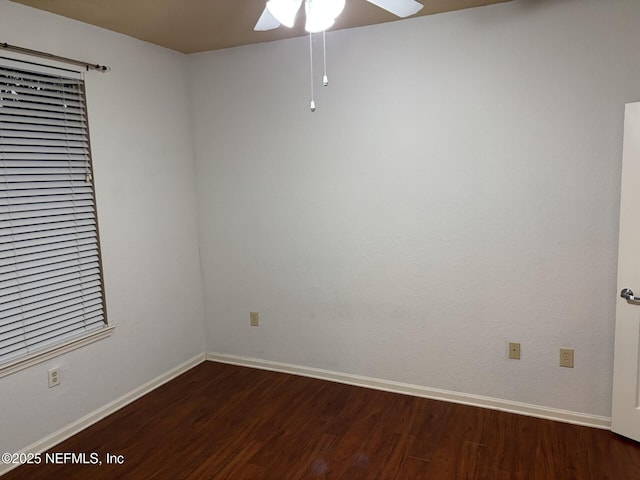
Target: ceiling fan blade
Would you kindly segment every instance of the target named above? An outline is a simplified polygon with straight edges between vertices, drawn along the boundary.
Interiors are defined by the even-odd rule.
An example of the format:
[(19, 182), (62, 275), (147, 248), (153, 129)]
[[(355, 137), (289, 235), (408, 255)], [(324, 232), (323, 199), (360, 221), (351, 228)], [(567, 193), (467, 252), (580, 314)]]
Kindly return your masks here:
[(297, 15), (303, 0), (268, 0), (266, 6), (269, 12), (279, 23), (289, 28), (293, 27)]
[(412, 15), (416, 13), (424, 7), (424, 5), (414, 0), (366, 0), (369, 2), (397, 16), (404, 18)]
[(254, 27), (254, 31), (265, 31), (274, 29), (279, 27), (280, 23), (273, 16), (266, 7), (265, 8), (257, 22)]

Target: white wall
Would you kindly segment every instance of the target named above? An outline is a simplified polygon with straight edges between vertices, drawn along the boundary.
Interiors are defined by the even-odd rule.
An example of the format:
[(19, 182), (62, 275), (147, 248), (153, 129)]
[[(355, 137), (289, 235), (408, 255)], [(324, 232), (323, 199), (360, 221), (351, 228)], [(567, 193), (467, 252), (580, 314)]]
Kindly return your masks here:
[[(112, 66), (109, 74), (87, 73), (86, 83), (105, 277), (108, 317), (116, 327), (112, 337), (0, 380), (0, 451), (18, 451), (203, 352), (203, 306), (198, 254), (192, 142), (188, 109), (186, 58), (182, 55), (117, 34), (8, 2), (0, 0), (0, 41)], [(60, 366), (62, 385), (48, 390), (46, 369), (52, 366)]]
[[(515, 1), (511, 3), (327, 34), (330, 87), (317, 87), (317, 113), (308, 112), (308, 39), (304, 38), (191, 55), (191, 85), (208, 350), (303, 365), (605, 416), (610, 415), (616, 259), (623, 110), (625, 102), (640, 100), (640, 3), (634, 0)], [(558, 367), (558, 348), (575, 348), (575, 369)], [(522, 341), (522, 361), (508, 361), (507, 341)], [(260, 311), (262, 327), (249, 328), (248, 311)]]

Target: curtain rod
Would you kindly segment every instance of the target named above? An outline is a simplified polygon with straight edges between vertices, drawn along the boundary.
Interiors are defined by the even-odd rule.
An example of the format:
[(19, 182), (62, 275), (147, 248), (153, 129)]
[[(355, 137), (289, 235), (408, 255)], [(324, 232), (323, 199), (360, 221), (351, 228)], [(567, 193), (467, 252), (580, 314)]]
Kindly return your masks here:
[(54, 60), (86, 68), (87, 71), (94, 70), (101, 72), (107, 72), (111, 70), (110, 67), (96, 64), (92, 64), (82, 61), (72, 59), (48, 53), (12, 45), (5, 43), (0, 43), (0, 48), (19, 53)]

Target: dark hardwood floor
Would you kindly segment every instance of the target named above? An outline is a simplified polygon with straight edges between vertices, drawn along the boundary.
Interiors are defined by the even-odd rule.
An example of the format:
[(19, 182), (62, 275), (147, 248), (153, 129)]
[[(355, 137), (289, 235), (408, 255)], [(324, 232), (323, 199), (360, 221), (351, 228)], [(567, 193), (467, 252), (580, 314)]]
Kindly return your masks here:
[[(600, 479), (623, 480), (640, 479), (640, 445), (606, 431), (478, 408), (355, 387), (313, 379), (209, 362), (205, 362), (82, 432), (55, 447), (52, 452), (87, 453), (86, 460), (91, 461), (91, 453), (97, 453), (102, 465), (45, 464), (44, 453), (41, 465), (26, 465), (8, 473), (2, 480), (25, 479), (274, 479), (492, 479)], [(122, 455), (123, 464), (106, 464), (106, 454)]]

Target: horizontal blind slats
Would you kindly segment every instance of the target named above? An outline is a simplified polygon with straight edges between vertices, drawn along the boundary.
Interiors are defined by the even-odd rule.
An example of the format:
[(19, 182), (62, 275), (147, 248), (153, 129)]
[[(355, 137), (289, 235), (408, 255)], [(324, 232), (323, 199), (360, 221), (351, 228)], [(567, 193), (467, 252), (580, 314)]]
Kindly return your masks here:
[(97, 259), (97, 254), (93, 245), (86, 245), (81, 248), (60, 250), (51, 253), (47, 255), (43, 254), (37, 256), (25, 257), (18, 257), (7, 259), (0, 264), (0, 276), (7, 275), (18, 278), (22, 277), (17, 272), (26, 272), (30, 269), (44, 267), (50, 265), (58, 265), (67, 262), (75, 262), (79, 265), (85, 263), (87, 258), (93, 258)]
[(7, 258), (12, 256), (6, 252), (15, 252), (17, 256), (37, 248), (46, 247), (50, 245), (54, 248), (68, 243), (78, 239), (84, 240), (93, 239), (97, 243), (97, 235), (95, 230), (89, 230), (82, 232), (69, 232), (51, 237), (28, 238), (19, 242), (14, 242), (0, 243), (0, 256)]
[(14, 68), (0, 68), (0, 85), (5, 85), (9, 87), (12, 85), (20, 86), (21, 85), (32, 87), (38, 89), (59, 89), (66, 88), (72, 91), (77, 91), (77, 86), (81, 82), (77, 79), (70, 78), (63, 76), (52, 75), (44, 73), (32, 72)]
[(62, 107), (65, 108), (71, 108), (75, 110), (82, 110), (83, 108), (78, 95), (71, 93), (65, 94), (65, 98), (55, 96), (56, 90), (46, 91), (13, 86), (12, 85), (11, 90), (4, 90), (0, 88), (0, 105), (5, 104), (10, 105), (18, 103), (21, 104), (35, 104), (44, 105), (50, 108)]
[(17, 198), (28, 197), (23, 201), (27, 202), (30, 198), (35, 197), (57, 195), (65, 195), (72, 198), (77, 199), (80, 195), (84, 195), (88, 198), (93, 198), (93, 191), (90, 183), (84, 182), (80, 184), (73, 185), (60, 182), (52, 182), (38, 185), (34, 183), (22, 184), (12, 184), (10, 188), (2, 188), (7, 185), (0, 184), (0, 198), (8, 198), (7, 202), (15, 203)]
[(72, 208), (52, 210), (38, 210), (15, 212), (0, 213), (0, 228), (7, 228), (13, 230), (22, 227), (37, 225), (59, 224), (68, 223), (78, 224), (77, 220), (83, 220), (94, 219), (93, 209), (89, 207), (79, 208)]
[(82, 310), (83, 306), (96, 305), (100, 303), (100, 293), (95, 293), (84, 298), (80, 297), (72, 298), (66, 298), (58, 302), (50, 302), (45, 306), (39, 308), (28, 310), (26, 309), (22, 312), (17, 313), (13, 315), (8, 315), (5, 318), (19, 320), (23, 326), (29, 325), (30, 323), (43, 320), (49, 316), (60, 315), (73, 311)]
[(80, 306), (65, 313), (34, 321), (29, 322), (28, 324), (16, 326), (18, 324), (4, 324), (0, 323), (0, 339), (3, 336), (8, 340), (18, 337), (27, 331), (34, 331), (41, 327), (46, 327), (53, 324), (71, 321), (79, 324), (79, 320), (83, 320), (82, 316), (83, 312), (87, 316), (89, 323), (93, 322), (95, 317), (104, 317), (99, 304), (94, 304), (89, 306), (89, 305)]
[(31, 244), (22, 248), (8, 248), (4, 250), (0, 250), (0, 261), (12, 258), (20, 262), (22, 258), (37, 258), (57, 255), (59, 251), (63, 251), (70, 248), (84, 248), (86, 247), (94, 249), (97, 244), (94, 236), (77, 237), (73, 236), (64, 241), (60, 241), (54, 244), (49, 243)]
[(3, 66), (0, 60), (0, 362), (28, 354), (104, 325), (105, 321), (102, 276), (100, 264), (95, 202), (92, 183), (88, 179), (90, 156), (83, 80), (55, 74), (53, 68), (43, 72), (23, 71), (10, 62)]
[(99, 275), (94, 274), (80, 277), (70, 275), (62, 281), (55, 281), (59, 279), (50, 280), (48, 284), (42, 284), (37, 288), (31, 290), (15, 288), (3, 293), (0, 297), (0, 308), (5, 309), (12, 308), (13, 302), (19, 301), (22, 298), (30, 298), (39, 296), (56, 291), (63, 291), (68, 289), (73, 290), (86, 285), (87, 287), (91, 286), (100, 285), (100, 280)]
[[(91, 184), (86, 181), (86, 176), (81, 179), (71, 179), (42, 181), (38, 181), (38, 178), (33, 177), (27, 178), (28, 181), (8, 183), (0, 183), (0, 198), (5, 198), (9, 205), (14, 197), (20, 197), (42, 195), (49, 195), (52, 190), (64, 189), (75, 198), (84, 193), (93, 198), (93, 193), (91, 189)], [(79, 177), (79, 175), (74, 176)]]
[(81, 112), (61, 112), (49, 110), (49, 111), (21, 108), (17, 106), (1, 106), (1, 109), (3, 116), (13, 117), (14, 121), (18, 121), (24, 123), (29, 123), (32, 119), (40, 121), (49, 120), (60, 120), (77, 124), (82, 124), (82, 117)]
[[(5, 155), (5, 157), (10, 158), (12, 153), (27, 153), (31, 154), (35, 153), (48, 154), (56, 153), (61, 154), (73, 153), (75, 154), (88, 155), (88, 148), (84, 143), (75, 141), (71, 142), (57, 141), (38, 142), (40, 145), (36, 145), (32, 142), (23, 142), (11, 141), (11, 143), (5, 141), (0, 142), (0, 149)], [(42, 164), (43, 168), (47, 164)]]
[(28, 235), (33, 234), (37, 236), (44, 236), (55, 235), (64, 231), (81, 231), (82, 227), (95, 226), (95, 221), (91, 218), (80, 218), (78, 217), (67, 220), (61, 219), (57, 221), (48, 222), (43, 220), (32, 222), (28, 222), (23, 225), (18, 224), (14, 226), (8, 225), (4, 225), (10, 222), (0, 222), (0, 243), (11, 241), (18, 241), (23, 238), (28, 238)]
[[(84, 148), (88, 150), (88, 145), (81, 135), (74, 136), (64, 135), (59, 135), (51, 133), (47, 134), (43, 133), (6, 131), (3, 129), (0, 139), (0, 149), (7, 151), (22, 149), (27, 151), (62, 147), (67, 148), (71, 147), (76, 148)], [(31, 136), (25, 136), (27, 133), (31, 133)]]
[(17, 339), (20, 343), (25, 340), (33, 339), (40, 336), (40, 341), (43, 340), (43, 337), (50, 338), (57, 336), (62, 332), (78, 329), (88, 330), (98, 321), (102, 320), (102, 316), (98, 313), (84, 311), (85, 317), (74, 317), (62, 321), (58, 319), (48, 324), (36, 324), (25, 328), (21, 334), (13, 337), (15, 343)]
[(9, 316), (17, 314), (27, 315), (33, 311), (38, 311), (43, 308), (48, 308), (55, 304), (78, 300), (83, 301), (100, 292), (100, 286), (83, 288), (85, 287), (81, 285), (74, 288), (69, 288), (62, 291), (52, 291), (28, 297), (22, 297), (16, 301), (12, 302), (8, 302), (0, 306), (0, 315), (5, 315)]
[(47, 277), (40, 277), (29, 282), (18, 284), (16, 280), (4, 282), (7, 286), (6, 290), (3, 294), (1, 302), (10, 301), (16, 298), (33, 296), (54, 289), (63, 289), (69, 285), (73, 285), (84, 282), (93, 282), (96, 278), (100, 280), (99, 270), (96, 268), (90, 268), (81, 271), (63, 274), (58, 274)]
[(88, 260), (87, 258), (55, 263), (35, 266), (23, 269), (18, 272), (13, 272), (5, 273), (0, 275), (0, 282), (7, 282), (13, 280), (26, 285), (30, 282), (61, 275), (68, 274), (72, 274), (76, 272), (81, 272), (85, 270), (92, 270), (98, 267), (98, 261), (91, 261), (91, 256)]
[[(88, 159), (88, 154), (81, 152), (65, 151), (67, 152), (57, 152), (43, 153), (35, 152), (31, 153), (19, 152), (3, 152), (3, 158), (9, 160), (24, 160), (31, 161), (36, 160), (42, 162), (42, 167), (46, 167), (46, 162), (51, 161), (80, 161)], [(20, 181), (15, 179), (14, 178), (13, 182)]]
[[(16, 95), (15, 100), (13, 95), (5, 96), (0, 95), (0, 108), (14, 108), (31, 111), (38, 111), (46, 113), (50, 113), (68, 115), (75, 115), (79, 116), (83, 114), (80, 104), (72, 98), (68, 100), (55, 100), (50, 98), (44, 97), (39, 98), (34, 96), (24, 95), (18, 100)], [(28, 115), (31, 113), (25, 113)]]
[(82, 212), (89, 211), (94, 211), (92, 202), (88, 199), (78, 200), (70, 200), (65, 201), (57, 200), (45, 203), (23, 203), (7, 205), (0, 205), (0, 215), (14, 214), (16, 219), (21, 217), (21, 216), (36, 212), (42, 212), (47, 215), (65, 213), (69, 213), (72, 211)]
[(49, 190), (42, 192), (32, 192), (32, 195), (28, 195), (29, 192), (21, 191), (2, 191), (0, 198), (6, 198), (6, 203), (1, 204), (2, 208), (0, 211), (19, 211), (23, 208), (28, 209), (46, 209), (50, 204), (52, 208), (58, 208), (58, 205), (66, 206), (87, 201), (93, 205), (93, 199), (92, 192), (88, 189), (80, 195), (79, 192), (69, 193), (64, 190), (56, 193)]
[(26, 124), (22, 122), (17, 122), (9, 117), (3, 118), (0, 111), (0, 120), (2, 124), (3, 133), (10, 137), (20, 136), (26, 138), (65, 138), (65, 135), (69, 135), (70, 138), (77, 139), (79, 136), (84, 139), (86, 135), (86, 126), (82, 124), (76, 127), (62, 123), (59, 125), (38, 124), (34, 123)]
[[(4, 98), (11, 98), (11, 96), (17, 96), (20, 94), (31, 96), (38, 98), (45, 98), (52, 99), (56, 101), (60, 101), (60, 91), (53, 89), (48, 90), (46, 89), (42, 89), (30, 88), (26, 86), (21, 86), (11, 82), (5, 83), (0, 76), (0, 87), (3, 91)], [(74, 94), (67, 94), (70, 98), (74, 98)], [(78, 97), (80, 96), (78, 91)], [(1, 88), (4, 86), (4, 89)]]
[(8, 360), (40, 350), (49, 346), (57, 344), (72, 339), (80, 334), (101, 328), (102, 324), (95, 321), (89, 324), (77, 322), (72, 325), (55, 331), (53, 335), (49, 335), (45, 338), (35, 338), (23, 337), (20, 341), (13, 345), (9, 345), (0, 349), (0, 354), (4, 360)]
[(39, 129), (47, 131), (64, 131), (68, 128), (76, 130), (86, 131), (86, 127), (81, 118), (72, 120), (73, 119), (58, 118), (38, 116), (22, 116), (17, 112), (5, 112), (5, 109), (0, 109), (0, 123), (5, 124), (18, 124), (23, 126), (26, 130), (35, 130)]

